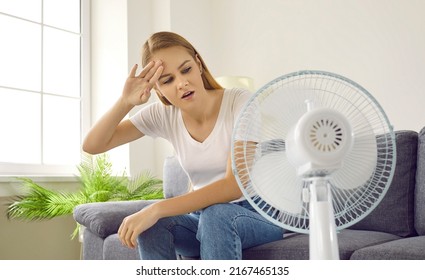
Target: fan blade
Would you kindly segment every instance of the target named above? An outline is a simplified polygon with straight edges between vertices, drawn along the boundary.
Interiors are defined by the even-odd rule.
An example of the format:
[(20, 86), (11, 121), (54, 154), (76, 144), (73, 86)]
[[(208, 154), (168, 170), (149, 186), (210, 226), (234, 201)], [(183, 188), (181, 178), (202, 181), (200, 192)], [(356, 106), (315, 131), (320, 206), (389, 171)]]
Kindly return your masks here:
[(280, 151), (266, 154), (254, 162), (251, 173), (252, 186), (254, 193), (262, 198), (265, 202), (277, 209), (296, 215), (300, 214), (302, 211), (302, 199), (301, 195), (302, 189), (302, 181), (297, 177), (295, 168), (287, 161), (286, 152)]

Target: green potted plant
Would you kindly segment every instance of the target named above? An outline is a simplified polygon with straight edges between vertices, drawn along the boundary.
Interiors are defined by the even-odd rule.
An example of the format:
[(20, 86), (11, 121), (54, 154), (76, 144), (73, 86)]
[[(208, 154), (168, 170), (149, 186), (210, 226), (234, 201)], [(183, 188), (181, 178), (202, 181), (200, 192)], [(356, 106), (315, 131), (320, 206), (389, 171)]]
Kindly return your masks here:
[[(148, 171), (144, 171), (135, 177), (129, 178), (124, 171), (122, 175), (118, 176), (112, 174), (112, 165), (106, 153), (97, 156), (85, 155), (82, 161), (78, 167), (79, 174), (78, 178), (81, 186), (77, 192), (69, 192), (55, 191), (39, 185), (29, 178), (18, 178), (23, 184), (27, 191), (25, 195), (18, 196), (14, 197), (8, 205), (7, 214), (8, 219), (16, 219), (32, 221), (51, 219), (60, 216), (72, 214), (75, 207), (80, 204), (95, 202), (132, 200), (142, 200), (159, 199), (163, 198), (162, 183), (163, 181), (151, 175)], [(77, 223), (76, 228), (72, 234), (72, 238), (78, 235), (81, 226)]]

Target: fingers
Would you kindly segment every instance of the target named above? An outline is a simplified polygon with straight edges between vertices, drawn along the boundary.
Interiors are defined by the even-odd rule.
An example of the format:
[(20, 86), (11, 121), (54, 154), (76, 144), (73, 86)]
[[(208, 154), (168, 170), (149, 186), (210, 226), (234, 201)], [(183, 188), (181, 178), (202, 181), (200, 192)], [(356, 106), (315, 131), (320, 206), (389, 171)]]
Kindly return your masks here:
[(133, 243), (132, 236), (134, 235), (134, 231), (132, 230), (130, 230), (126, 232), (124, 239), (124, 245), (128, 247), (129, 248), (134, 248), (138, 245), (137, 244), (136, 245), (134, 241)]
[(131, 78), (134, 78), (137, 70), (138, 66), (136, 63), (132, 68), (129, 74), (130, 79)]
[(137, 78), (144, 78), (148, 80), (152, 77), (153, 74), (156, 70), (162, 63), (161, 61), (150, 61), (141, 71), (139, 75), (137, 75)]
[(137, 236), (133, 230), (133, 233), (129, 236), (128, 243), (129, 243), (128, 246), (132, 248), (136, 248), (137, 246), (137, 240), (136, 242)]
[(118, 230), (118, 235), (121, 242), (123, 246), (125, 246), (129, 248), (136, 248), (137, 246), (137, 240), (136, 242), (137, 236), (137, 231), (133, 229), (133, 230), (129, 228), (129, 224), (128, 226), (127, 223), (126, 219), (124, 219)]
[(148, 229), (155, 224), (159, 219), (154, 215), (148, 211), (153, 208), (147, 207), (136, 213), (124, 218), (119, 228), (118, 232), (119, 238), (123, 245), (132, 248), (137, 248), (137, 238), (140, 234)]
[[(159, 78), (161, 73), (162, 73), (163, 68), (162, 65), (162, 61), (158, 60), (160, 61), (152, 61), (147, 65), (146, 66), (137, 77), (139, 78), (143, 78), (150, 82), (151, 83), (155, 83), (156, 81), (157, 80), (152, 80), (152, 77), (156, 75), (157, 75), (157, 79)], [(159, 73), (159, 74), (156, 73), (160, 72)]]
[(148, 63), (142, 70), (137, 77), (138, 78), (144, 78), (146, 75), (155, 64), (155, 63), (156, 62), (152, 61)]
[(130, 247), (128, 248), (133, 248), (136, 246), (133, 246), (131, 240), (129, 240), (129, 236), (130, 238), (132, 234), (130, 233), (133, 231), (128, 230), (128, 228), (122, 224), (119, 229), (118, 234), (120, 240), (123, 246)]
[(150, 79), (150, 83), (155, 84), (157, 82), (161, 75), (163, 71), (163, 67), (161, 64), (156, 70), (152, 77)]

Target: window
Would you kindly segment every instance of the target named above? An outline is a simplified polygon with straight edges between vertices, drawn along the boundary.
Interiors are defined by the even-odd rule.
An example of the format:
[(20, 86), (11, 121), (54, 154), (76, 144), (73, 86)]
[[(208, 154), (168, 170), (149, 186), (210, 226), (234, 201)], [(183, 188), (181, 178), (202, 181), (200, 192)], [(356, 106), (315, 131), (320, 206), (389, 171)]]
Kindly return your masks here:
[(80, 161), (82, 132), (88, 123), (88, 94), (85, 89), (88, 88), (89, 74), (88, 54), (89, 46), (88, 21), (89, 23), (89, 1), (71, 0), (0, 0), (0, 91), (0, 175), (70, 175), (75, 173), (75, 168)]

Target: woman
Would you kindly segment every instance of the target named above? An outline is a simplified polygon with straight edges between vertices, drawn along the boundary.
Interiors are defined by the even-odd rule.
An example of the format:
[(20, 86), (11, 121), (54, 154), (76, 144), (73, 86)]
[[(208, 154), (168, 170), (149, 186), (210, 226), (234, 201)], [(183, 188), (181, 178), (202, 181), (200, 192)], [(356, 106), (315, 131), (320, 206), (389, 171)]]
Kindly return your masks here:
[[(115, 104), (94, 126), (88, 134), (83, 145), (84, 151), (94, 154), (101, 153), (144, 136), (161, 137), (171, 142), (182, 165), (191, 180), (193, 190), (183, 195), (157, 202), (124, 219), (118, 231), (121, 242), (130, 248), (138, 247), (142, 259), (176, 259), (176, 255), (206, 259), (242, 259), (242, 249), (281, 239), (283, 235), (283, 229), (270, 223), (255, 211), (244, 198), (231, 171), (230, 150), (232, 131), (238, 114), (251, 94), (243, 89), (223, 89), (213, 78), (200, 55), (189, 42), (177, 34), (169, 32), (160, 32), (152, 35), (143, 46), (142, 59), (143, 70), (137, 75), (137, 64), (133, 67), (125, 83), (122, 95)], [(144, 107), (130, 119), (123, 120), (132, 108), (147, 102), (153, 88), (162, 102), (157, 102)]]

